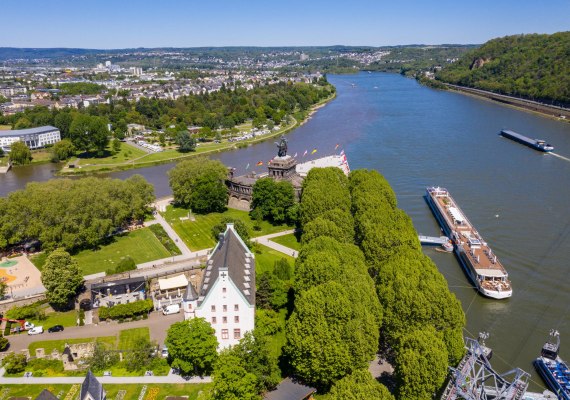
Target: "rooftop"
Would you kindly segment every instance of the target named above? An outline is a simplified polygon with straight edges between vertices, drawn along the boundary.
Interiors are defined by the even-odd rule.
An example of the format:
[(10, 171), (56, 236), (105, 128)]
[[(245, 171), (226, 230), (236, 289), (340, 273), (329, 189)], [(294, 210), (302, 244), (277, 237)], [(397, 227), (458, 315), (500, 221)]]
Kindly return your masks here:
[(59, 129), (55, 127), (51, 126), (44, 126), (40, 127), (26, 129), (16, 130), (0, 130), (0, 136), (6, 137), (23, 136), (21, 135), (37, 134), (46, 133), (54, 131), (59, 131)]

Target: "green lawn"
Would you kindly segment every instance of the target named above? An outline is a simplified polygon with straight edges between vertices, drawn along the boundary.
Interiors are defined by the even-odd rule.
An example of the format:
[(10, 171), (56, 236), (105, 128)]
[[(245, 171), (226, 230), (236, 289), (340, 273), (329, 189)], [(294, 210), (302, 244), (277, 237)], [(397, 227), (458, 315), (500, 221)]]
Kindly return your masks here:
[(0, 124), (0, 130), (11, 130), (11, 125), (4, 125)]
[(65, 312), (53, 312), (46, 315), (47, 318), (44, 320), (30, 319), (26, 320), (33, 323), (37, 326), (43, 326), (46, 331), (50, 327), (57, 325), (61, 325), (65, 327), (76, 326), (77, 318), (78, 318), (76, 310), (72, 310)]
[(92, 274), (116, 267), (119, 262), (125, 257), (130, 256), (137, 264), (169, 257), (170, 254), (148, 227), (130, 232), (126, 234), (114, 237), (112, 242), (102, 246), (96, 250), (83, 250), (73, 257), (78, 261), (81, 270), (84, 275)]
[(111, 144), (106, 148), (105, 157), (98, 157), (93, 153), (83, 153), (78, 156), (82, 167), (93, 164), (99, 165), (118, 164), (124, 163), (146, 155), (148, 153), (138, 148), (127, 143), (121, 142), (121, 149), (117, 154), (112, 154), (111, 148)]
[(48, 255), (46, 252), (42, 252), (34, 255), (30, 257), (30, 261), (41, 271), (46, 260)]
[[(71, 339), (50, 340), (38, 341), (31, 343), (28, 348), (31, 355), (35, 355), (35, 350), (38, 348), (44, 348), (46, 354), (52, 353), (53, 349), (58, 349), (59, 353), (63, 352), (66, 343), (69, 344), (84, 343), (96, 340), (107, 344), (115, 348), (116, 346), (117, 338), (114, 336), (108, 336), (104, 337), (94, 337)], [(52, 334), (44, 333), (44, 335), (52, 335), (56, 336), (56, 333)]]
[(167, 221), (191, 250), (194, 251), (213, 247), (216, 243), (211, 233), (212, 227), (220, 222), (222, 218), (227, 217), (238, 218), (244, 221), (248, 227), (252, 237), (261, 236), (286, 230), (293, 228), (286, 225), (274, 226), (265, 220), (261, 222), (261, 230), (257, 231), (253, 230), (254, 223), (251, 219), (248, 212), (233, 209), (229, 209), (223, 213), (212, 213), (204, 215), (195, 215), (195, 221), (185, 220), (181, 221), (180, 217), (188, 217), (188, 210), (172, 206), (168, 206), (166, 211), (163, 215)]
[(280, 260), (284, 258), (288, 261), (292, 268), (292, 274), (294, 270), (295, 259), (291, 256), (282, 253), (265, 246), (261, 245), (256, 245), (255, 259), (256, 269), (256, 274), (260, 275), (260, 274), (273, 271), (275, 262)]
[(269, 240), (295, 250), (299, 251), (301, 247), (301, 243), (297, 240), (297, 236), (294, 234), (289, 234), (277, 237), (276, 237)]
[[(45, 387), (57, 397), (60, 393), (59, 399), (65, 399), (66, 394), (69, 392), (73, 385), (65, 384), (55, 384), (51, 385), (0, 385), (0, 398), (7, 399), (13, 397), (27, 397), (36, 398)], [(163, 400), (167, 395), (180, 396), (188, 396), (188, 400), (196, 400), (199, 393), (212, 385), (210, 384), (148, 384), (145, 399), (148, 399), (151, 389), (154, 393), (158, 389), (156, 400)], [(125, 390), (124, 400), (134, 399), (138, 398), (144, 385), (140, 384), (105, 384), (104, 388), (107, 393), (107, 399), (111, 400), (115, 399), (120, 390)]]
[(123, 350), (132, 349), (134, 341), (142, 337), (150, 340), (150, 333), (148, 327), (138, 328), (128, 329), (120, 331), (119, 340), (119, 349)]
[(278, 313), (278, 322), (281, 329), (275, 334), (270, 336), (266, 336), (267, 341), (267, 345), (269, 349), (270, 354), (277, 358), (281, 356), (283, 347), (286, 343), (286, 337), (285, 330), (286, 324), (287, 308), (281, 308)]

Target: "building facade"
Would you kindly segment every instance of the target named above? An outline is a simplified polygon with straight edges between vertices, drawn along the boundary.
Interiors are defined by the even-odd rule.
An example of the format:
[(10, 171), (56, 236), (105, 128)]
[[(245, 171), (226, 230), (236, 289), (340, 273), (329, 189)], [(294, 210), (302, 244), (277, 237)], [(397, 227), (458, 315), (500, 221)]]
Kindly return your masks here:
[(19, 141), (25, 143), (31, 150), (45, 147), (47, 145), (55, 144), (61, 140), (61, 135), (58, 128), (51, 126), (45, 126), (41, 127), (17, 130), (12, 130), (0, 131), (0, 146), (4, 151), (9, 152), (12, 144)]
[(254, 255), (235, 231), (233, 224), (228, 224), (225, 232), (221, 235), (218, 243), (209, 257), (199, 290), (195, 290), (191, 283), (188, 286), (183, 303), (185, 319), (189, 319), (194, 317), (203, 318), (214, 328), (220, 350), (236, 344), (248, 332), (254, 329), (255, 307), (255, 264)]

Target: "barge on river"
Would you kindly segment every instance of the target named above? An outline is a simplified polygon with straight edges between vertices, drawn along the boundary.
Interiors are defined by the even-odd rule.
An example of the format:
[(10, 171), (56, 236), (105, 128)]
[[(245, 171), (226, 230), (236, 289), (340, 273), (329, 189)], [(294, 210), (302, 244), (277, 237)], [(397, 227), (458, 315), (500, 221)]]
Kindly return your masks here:
[(500, 135), (504, 137), (512, 140), (522, 144), (539, 151), (546, 152), (552, 152), (555, 148), (541, 139), (532, 139), (525, 136), (516, 132), (509, 130), (501, 130)]
[(455, 252), (466, 274), (475, 285), (480, 293), (488, 297), (496, 299), (504, 299), (512, 296), (512, 288), (507, 272), (489, 247), (465, 216), (447, 190), (439, 187), (428, 187), (426, 193), (426, 200), (444, 231), (453, 242)]

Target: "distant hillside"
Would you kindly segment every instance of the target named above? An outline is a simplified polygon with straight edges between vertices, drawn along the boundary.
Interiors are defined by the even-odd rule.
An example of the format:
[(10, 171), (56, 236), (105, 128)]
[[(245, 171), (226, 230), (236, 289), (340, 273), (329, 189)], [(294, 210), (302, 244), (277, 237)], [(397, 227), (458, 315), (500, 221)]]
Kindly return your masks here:
[(561, 105), (570, 105), (570, 32), (561, 32), (550, 35), (544, 34), (518, 35), (490, 40), (482, 46), (465, 54), (459, 61), (444, 68), (436, 75), (436, 79), (449, 83), (486, 90), (509, 95)]

